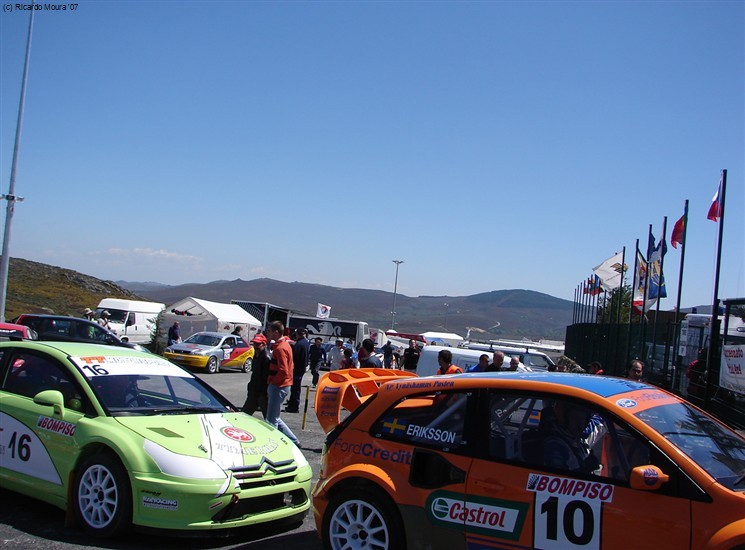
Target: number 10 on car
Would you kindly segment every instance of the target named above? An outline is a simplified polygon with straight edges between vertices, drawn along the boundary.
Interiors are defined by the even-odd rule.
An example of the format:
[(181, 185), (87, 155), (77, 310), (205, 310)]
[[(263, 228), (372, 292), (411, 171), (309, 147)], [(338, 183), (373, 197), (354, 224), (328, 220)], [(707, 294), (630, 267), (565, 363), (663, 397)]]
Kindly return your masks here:
[(534, 545), (536, 549), (566, 548), (600, 549), (600, 522), (602, 506), (602, 502), (595, 500), (587, 500), (574, 498), (566, 495), (553, 495), (537, 493), (535, 498), (534, 515)]

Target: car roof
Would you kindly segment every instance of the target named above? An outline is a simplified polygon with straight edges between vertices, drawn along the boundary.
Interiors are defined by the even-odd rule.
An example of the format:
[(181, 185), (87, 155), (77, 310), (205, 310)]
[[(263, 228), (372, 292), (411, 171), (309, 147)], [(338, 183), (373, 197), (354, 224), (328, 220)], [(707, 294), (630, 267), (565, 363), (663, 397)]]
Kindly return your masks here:
[(42, 350), (43, 351), (55, 350), (60, 352), (69, 356), (86, 356), (91, 355), (104, 356), (121, 356), (144, 355), (153, 355), (148, 353), (137, 350), (127, 347), (88, 343), (57, 341), (24, 341), (22, 342), (0, 342), (0, 348), (11, 347), (19, 347)]
[(189, 338), (193, 336), (200, 335), (207, 335), (219, 337), (230, 336), (237, 336), (235, 335), (227, 332), (205, 331), (201, 331), (193, 334), (188, 337)]

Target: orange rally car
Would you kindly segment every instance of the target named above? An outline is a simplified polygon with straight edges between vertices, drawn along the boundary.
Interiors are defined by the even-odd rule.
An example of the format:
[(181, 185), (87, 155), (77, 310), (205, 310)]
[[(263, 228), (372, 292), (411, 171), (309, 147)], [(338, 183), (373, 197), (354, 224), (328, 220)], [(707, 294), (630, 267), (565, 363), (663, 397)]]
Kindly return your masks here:
[(405, 372), (381, 369), (356, 369), (329, 373), (320, 380), (316, 395), (316, 413), (326, 435), (319, 480), (312, 495), (316, 526), (326, 548), (470, 548), (556, 548), (567, 549), (654, 548), (742, 548), (745, 543), (745, 440), (730, 428), (676, 396), (649, 385), (619, 378), (565, 373), (483, 373), (419, 378)]

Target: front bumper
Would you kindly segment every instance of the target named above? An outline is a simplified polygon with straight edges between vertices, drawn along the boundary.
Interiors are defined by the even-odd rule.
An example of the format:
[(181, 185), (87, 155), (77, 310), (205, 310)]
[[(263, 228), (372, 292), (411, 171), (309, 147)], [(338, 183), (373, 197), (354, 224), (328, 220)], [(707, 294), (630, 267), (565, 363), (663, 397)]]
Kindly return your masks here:
[(169, 360), (180, 365), (195, 368), (205, 368), (210, 356), (175, 353), (171, 352), (164, 352), (164, 357)]
[(309, 510), (312, 471), (309, 464), (286, 476), (275, 476), (265, 479), (238, 480), (234, 478), (229, 480), (228, 489), (224, 490), (226, 480), (215, 480), (183, 479), (163, 474), (134, 474), (132, 479), (133, 495), (133, 523), (139, 527), (181, 531), (219, 530), (232, 529), (254, 525), (269, 525), (282, 523), (289, 518), (301, 517)]

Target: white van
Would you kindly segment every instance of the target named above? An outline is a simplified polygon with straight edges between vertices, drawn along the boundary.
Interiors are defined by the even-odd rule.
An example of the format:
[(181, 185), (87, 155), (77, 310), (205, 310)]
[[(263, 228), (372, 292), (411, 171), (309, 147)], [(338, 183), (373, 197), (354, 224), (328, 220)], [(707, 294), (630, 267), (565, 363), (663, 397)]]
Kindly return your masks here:
[(123, 299), (106, 298), (101, 300), (97, 307), (95, 315), (100, 318), (102, 311), (109, 311), (109, 321), (110, 327), (122, 341), (140, 344), (147, 344), (151, 342), (159, 313), (165, 308), (165, 304), (152, 302), (138, 301)]
[(483, 353), (487, 353), (491, 356), (494, 351), (502, 351), (505, 355), (505, 363), (509, 363), (509, 357), (518, 356), (521, 363), (528, 367), (533, 371), (547, 371), (549, 367), (554, 366), (554, 361), (545, 353), (531, 348), (523, 347), (513, 347), (494, 344), (482, 343), (473, 343), (469, 342), (466, 349), (473, 350), (477, 350)]

